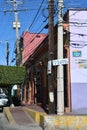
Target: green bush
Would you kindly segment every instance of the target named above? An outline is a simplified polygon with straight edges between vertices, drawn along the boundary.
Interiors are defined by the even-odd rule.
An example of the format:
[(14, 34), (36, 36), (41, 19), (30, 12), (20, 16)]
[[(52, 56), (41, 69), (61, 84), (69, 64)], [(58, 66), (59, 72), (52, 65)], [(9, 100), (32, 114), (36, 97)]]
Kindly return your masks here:
[(0, 85), (5, 86), (7, 86), (17, 84), (22, 84), (23, 83), (25, 79), (25, 73), (26, 75), (25, 71), (26, 73), (25, 68), (26, 67), (12, 66), (0, 66)]

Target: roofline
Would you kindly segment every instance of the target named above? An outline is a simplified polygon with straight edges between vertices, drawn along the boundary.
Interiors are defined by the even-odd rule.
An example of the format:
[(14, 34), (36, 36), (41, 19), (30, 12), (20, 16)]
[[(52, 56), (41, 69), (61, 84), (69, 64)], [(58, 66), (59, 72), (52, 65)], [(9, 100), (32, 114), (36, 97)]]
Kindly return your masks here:
[(69, 13), (69, 11), (87, 11), (87, 8), (69, 8), (64, 14), (63, 18), (67, 16)]
[(72, 10), (83, 11), (87, 11), (87, 8), (70, 8), (66, 11)]
[(23, 32), (22, 36), (22, 38), (24, 34), (27, 33), (37, 35), (49, 35), (46, 33), (36, 33), (30, 32), (27, 30)]
[[(45, 35), (45, 37), (39, 46), (36, 48), (35, 51), (28, 57), (28, 59), (23, 63), (23, 65), (26, 65), (28, 61), (31, 61), (32, 56), (36, 51), (43, 44), (47, 37), (49, 36), (47, 34), (42, 34)], [(38, 34), (38, 35), (41, 35), (41, 34)], [(30, 60), (29, 60), (30, 59)]]

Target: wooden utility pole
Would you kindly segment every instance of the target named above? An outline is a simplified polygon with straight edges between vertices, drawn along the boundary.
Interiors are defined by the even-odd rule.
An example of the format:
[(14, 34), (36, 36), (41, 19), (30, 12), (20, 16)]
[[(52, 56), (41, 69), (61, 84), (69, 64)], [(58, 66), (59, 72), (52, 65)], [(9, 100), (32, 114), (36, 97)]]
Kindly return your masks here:
[(0, 41), (0, 43), (5, 43), (6, 45), (6, 64), (8, 67), (9, 63), (9, 43), (6, 41)]
[(6, 53), (7, 51), (6, 56), (7, 67), (9, 64), (9, 43), (7, 41), (6, 46), (7, 44), (6, 49)]
[[(52, 63), (51, 65), (53, 58), (54, 60), (54, 0), (48, 0), (48, 4), (49, 16), (49, 25), (48, 23), (49, 27), (49, 34), (48, 49), (48, 94), (49, 98), (48, 105), (49, 108), (48, 109), (49, 114), (54, 114), (55, 113), (55, 109), (54, 94), (54, 89), (53, 76)], [(49, 67), (51, 69), (49, 72)]]

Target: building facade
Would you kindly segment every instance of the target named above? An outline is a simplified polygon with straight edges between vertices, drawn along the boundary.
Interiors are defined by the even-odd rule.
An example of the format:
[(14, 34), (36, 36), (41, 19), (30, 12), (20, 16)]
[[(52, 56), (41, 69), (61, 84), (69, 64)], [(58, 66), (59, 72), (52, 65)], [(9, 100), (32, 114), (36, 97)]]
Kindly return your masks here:
[[(87, 104), (86, 105), (87, 91), (87, 82), (86, 78), (87, 64), (87, 55), (86, 57), (87, 51), (86, 37), (87, 35), (87, 27), (86, 25), (87, 21), (86, 17), (87, 11), (86, 9), (71, 9), (69, 10), (68, 10), (64, 17), (64, 25), (63, 23), (64, 31), (64, 58), (68, 58), (70, 60), (69, 61), (68, 65), (64, 65), (64, 104), (65, 112), (69, 112), (72, 111), (79, 109), (86, 108)], [(24, 48), (22, 57), (23, 61), (22, 65), (26, 66), (26, 78), (25, 83), (23, 87), (23, 99), (22, 97), (23, 103), (29, 104), (33, 103), (40, 104), (46, 109), (48, 109), (48, 77), (47, 73), (48, 57), (48, 35), (44, 34), (32, 34), (28, 32), (26, 32), (22, 35), (23, 39)], [(56, 73), (57, 68), (53, 66), (54, 86), (54, 92), (55, 106), (55, 110), (56, 112), (57, 102), (57, 71)], [(58, 58), (57, 57), (57, 26), (55, 26), (54, 29), (54, 38), (55, 42), (54, 49), (54, 59)]]
[[(22, 56), (23, 56), (22, 64), (25, 66), (26, 66), (26, 78), (25, 83), (23, 87), (22, 95), (22, 99), (23, 103), (32, 104), (32, 103), (36, 104), (40, 104), (47, 112), (49, 108), (48, 103), (48, 98), (49, 94), (48, 89), (48, 76), (47, 72), (48, 60), (48, 54), (49, 50), (48, 45), (48, 35), (44, 34), (32, 34), (28, 32), (25, 32), (22, 37), (23, 37), (23, 41), (24, 47)], [(65, 111), (68, 112), (70, 111), (70, 92), (68, 86), (69, 86), (67, 80), (68, 82), (68, 77), (69, 77), (67, 73), (69, 68), (68, 65), (65, 65), (64, 68), (64, 99), (65, 105), (64, 103)], [(57, 105), (57, 67), (53, 67), (53, 79), (54, 97), (55, 107), (55, 111), (56, 113)], [(54, 31), (54, 59), (58, 58), (57, 57), (57, 26), (55, 26)], [(64, 57), (66, 58), (68, 55), (67, 47), (64, 47)], [(65, 25), (64, 29), (66, 27)], [(66, 36), (65, 37), (66, 39)]]
[(86, 45), (87, 39), (87, 21), (87, 17), (86, 19), (87, 13), (87, 9), (69, 9), (67, 13), (64, 18), (64, 20), (67, 24), (69, 26), (69, 30), (68, 31), (66, 30), (68, 37), (66, 37), (66, 46), (69, 53), (68, 54), (69, 59), (70, 63), (69, 69), (68, 70), (69, 74), (68, 81), (68, 88), (70, 88), (69, 92), (70, 94), (69, 98), (70, 102), (71, 110), (72, 111), (80, 109), (83, 109), (87, 107), (86, 98), (87, 100), (87, 81), (86, 77), (87, 69), (87, 43)]

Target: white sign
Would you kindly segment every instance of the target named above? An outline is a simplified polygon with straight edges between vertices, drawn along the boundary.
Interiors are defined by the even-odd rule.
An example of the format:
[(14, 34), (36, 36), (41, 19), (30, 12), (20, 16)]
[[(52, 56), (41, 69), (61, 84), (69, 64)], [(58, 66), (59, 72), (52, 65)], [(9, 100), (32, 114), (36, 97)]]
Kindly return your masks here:
[(52, 61), (48, 61), (48, 65), (47, 74), (51, 74), (52, 68)]
[(50, 102), (52, 102), (53, 104), (54, 100), (54, 96), (53, 92), (49, 92), (49, 96)]
[(68, 64), (68, 58), (64, 58), (64, 59), (53, 60), (53, 66), (63, 65)]

